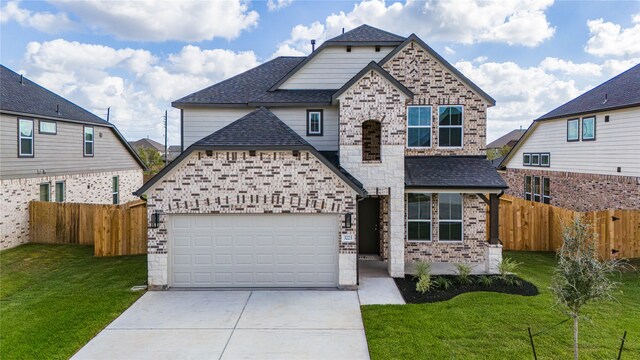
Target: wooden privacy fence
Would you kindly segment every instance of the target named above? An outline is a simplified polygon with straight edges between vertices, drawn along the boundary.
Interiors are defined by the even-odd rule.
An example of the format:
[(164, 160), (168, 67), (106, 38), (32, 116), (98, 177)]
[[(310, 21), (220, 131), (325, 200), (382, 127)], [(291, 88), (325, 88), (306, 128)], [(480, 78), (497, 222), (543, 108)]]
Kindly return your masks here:
[(147, 253), (147, 216), (146, 203), (142, 201), (136, 201), (120, 205), (87, 204), (46, 202), (32, 201), (29, 206), (30, 228), (30, 241), (36, 243), (69, 244), (79, 244), (94, 245), (94, 256), (112, 256), (142, 254)]
[[(505, 195), (500, 198), (499, 221), (499, 236), (505, 250), (546, 251), (556, 251), (562, 244), (562, 226), (570, 222), (577, 217), (582, 217), (592, 225), (598, 241), (600, 254), (605, 258), (611, 258), (613, 250), (617, 252), (616, 257), (625, 258), (640, 258), (640, 210), (610, 210), (586, 212), (579, 212)], [(489, 213), (487, 209), (487, 234), (489, 234)]]

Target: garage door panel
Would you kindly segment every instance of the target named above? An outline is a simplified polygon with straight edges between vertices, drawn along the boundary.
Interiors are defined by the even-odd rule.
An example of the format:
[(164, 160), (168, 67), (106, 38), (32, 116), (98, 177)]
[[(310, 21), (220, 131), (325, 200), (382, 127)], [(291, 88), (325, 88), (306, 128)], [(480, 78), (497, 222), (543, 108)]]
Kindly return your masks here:
[(170, 215), (170, 254), (172, 258), (170, 271), (171, 285), (178, 287), (294, 287), (298, 286), (311, 287), (332, 287), (337, 285), (338, 220), (336, 215), (314, 214), (281, 214), (259, 215), (245, 214), (241, 215)]

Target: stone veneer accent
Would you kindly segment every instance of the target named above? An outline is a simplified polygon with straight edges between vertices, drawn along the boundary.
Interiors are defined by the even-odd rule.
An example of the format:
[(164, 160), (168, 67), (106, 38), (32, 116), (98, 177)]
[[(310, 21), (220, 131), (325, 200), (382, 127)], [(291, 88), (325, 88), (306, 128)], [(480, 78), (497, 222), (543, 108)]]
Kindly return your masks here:
[[(307, 151), (301, 151), (295, 156), (292, 151), (257, 151), (253, 157), (248, 151), (215, 151), (208, 157), (205, 151), (195, 151), (146, 193), (148, 197), (147, 205), (149, 214), (159, 209), (166, 214), (225, 214), (264, 213), (332, 213), (336, 214), (353, 213), (351, 229), (345, 227), (344, 216), (340, 216), (340, 227), (335, 240), (340, 242), (339, 269), (339, 286), (347, 288), (356, 286), (356, 252), (355, 243), (341, 243), (340, 234), (350, 234), (354, 236), (357, 228), (356, 203), (356, 192), (311, 153)], [(168, 286), (168, 238), (166, 221), (168, 216), (160, 216), (161, 223), (157, 229), (148, 228), (149, 287), (158, 289)]]
[[(388, 229), (388, 245), (385, 250), (388, 257), (389, 274), (394, 277), (404, 277), (404, 154), (406, 129), (404, 115), (408, 97), (379, 73), (372, 70), (359, 79), (339, 97), (340, 105), (340, 129), (339, 134), (341, 166), (362, 183), (370, 195), (387, 195), (389, 204), (388, 209), (389, 216)], [(379, 162), (363, 162), (363, 123), (369, 120), (375, 120), (381, 122), (381, 158)], [(354, 260), (358, 257), (354, 254)]]
[(65, 202), (81, 203), (112, 204), (112, 176), (119, 176), (119, 182), (120, 202), (123, 203), (138, 199), (133, 194), (143, 183), (143, 170), (123, 170), (119, 171), (79, 174), (63, 175), (15, 179), (7, 179), (0, 181), (0, 207), (2, 216), (0, 217), (1, 243), (1, 249), (11, 248), (29, 241), (29, 218), (28, 207), (30, 201), (40, 201), (40, 184), (50, 182), (50, 200), (55, 201), (55, 183), (59, 181), (65, 181)]
[(513, 169), (509, 168), (500, 172), (509, 187), (505, 192), (509, 195), (524, 198), (524, 176), (550, 177), (551, 205), (582, 212), (612, 209), (640, 209), (640, 177), (580, 173), (530, 169)]
[[(430, 262), (451, 262), (480, 263), (485, 262), (485, 255), (486, 247), (489, 246), (486, 237), (486, 204), (476, 194), (463, 194), (463, 241), (459, 243), (449, 242), (444, 243), (439, 241), (438, 226), (439, 221), (438, 206), (438, 194), (432, 194), (432, 241), (428, 242), (415, 242), (405, 241), (406, 253), (406, 261), (413, 261), (422, 260)], [(407, 230), (405, 226), (405, 240)]]
[[(486, 113), (487, 103), (441, 64), (427, 53), (424, 49), (412, 41), (382, 66), (389, 73), (414, 93), (414, 98), (410, 105), (432, 105), (432, 147), (416, 149), (406, 148), (406, 155), (485, 155), (486, 137)], [(438, 148), (438, 105), (463, 105), (463, 149)], [(399, 118), (403, 131), (406, 126), (404, 111)]]

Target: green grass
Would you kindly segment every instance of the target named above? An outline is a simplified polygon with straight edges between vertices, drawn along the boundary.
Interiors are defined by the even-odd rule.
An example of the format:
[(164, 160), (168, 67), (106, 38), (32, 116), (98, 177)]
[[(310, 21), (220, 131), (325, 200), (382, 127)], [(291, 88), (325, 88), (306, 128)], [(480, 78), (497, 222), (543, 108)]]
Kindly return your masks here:
[(0, 359), (67, 359), (72, 355), (144, 293), (130, 291), (131, 286), (143, 284), (146, 279), (146, 259), (145, 255), (105, 258), (94, 258), (92, 247), (82, 246), (26, 244), (13, 249), (0, 252)]
[[(529, 325), (534, 333), (554, 325), (567, 318), (554, 303), (554, 299), (548, 288), (555, 263), (554, 253), (526, 252), (505, 252), (504, 256), (522, 263), (518, 273), (521, 277), (536, 284), (541, 292), (538, 296), (530, 297), (493, 293), (468, 293), (444, 302), (428, 304), (409, 305), (363, 306), (362, 310), (367, 339), (372, 359), (533, 359), (527, 329)], [(604, 302), (588, 305), (584, 312), (591, 320), (580, 322), (580, 359), (616, 359), (623, 331), (628, 331), (622, 359), (640, 359), (640, 260), (632, 263), (637, 269), (620, 274), (616, 280), (623, 283), (615, 295), (617, 302)], [(534, 338), (538, 359), (572, 359), (572, 323), (568, 321)]]

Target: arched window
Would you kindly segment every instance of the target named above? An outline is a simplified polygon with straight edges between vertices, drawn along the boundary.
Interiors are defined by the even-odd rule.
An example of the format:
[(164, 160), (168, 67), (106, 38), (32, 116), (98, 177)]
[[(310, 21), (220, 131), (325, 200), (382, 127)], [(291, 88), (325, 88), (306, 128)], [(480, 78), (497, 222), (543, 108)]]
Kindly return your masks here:
[(381, 157), (380, 155), (381, 149), (381, 122), (374, 120), (368, 120), (362, 123), (362, 153), (363, 161), (380, 161)]

